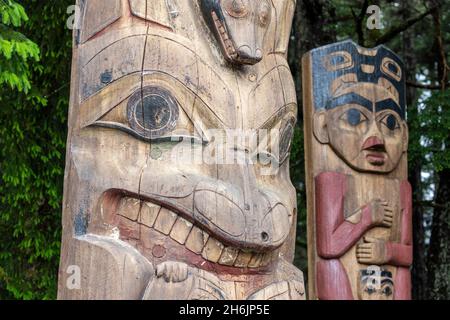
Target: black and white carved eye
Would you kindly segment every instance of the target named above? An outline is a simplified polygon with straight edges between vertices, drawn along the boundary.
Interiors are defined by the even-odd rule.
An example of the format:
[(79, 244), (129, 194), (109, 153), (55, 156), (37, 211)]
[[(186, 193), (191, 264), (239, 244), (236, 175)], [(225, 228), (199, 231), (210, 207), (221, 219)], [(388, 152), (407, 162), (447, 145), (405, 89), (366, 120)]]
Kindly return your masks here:
[(396, 113), (389, 112), (388, 113), (383, 115), (379, 120), (380, 125), (381, 123), (381, 128), (382, 132), (389, 134), (394, 134), (400, 131), (396, 131), (401, 129), (401, 121)]
[(271, 19), (271, 7), (269, 3), (266, 0), (262, 0), (258, 11), (258, 18), (257, 16), (260, 25), (263, 27), (267, 26), (269, 23)]
[(391, 78), (396, 80), (398, 83), (402, 78), (402, 71), (400, 67), (397, 62), (396, 63), (393, 59), (386, 57), (382, 60), (381, 69), (381, 71), (386, 75)]
[(223, 7), (227, 13), (231, 16), (235, 18), (243, 18), (247, 16), (249, 12), (249, 5), (248, 0), (223, 0)]
[(152, 139), (161, 137), (171, 132), (177, 125), (177, 121), (179, 117), (179, 106), (177, 101), (167, 90), (154, 86), (147, 86), (135, 92), (129, 99), (127, 107), (127, 116), (130, 127), (140, 136), (147, 139)]
[(383, 295), (387, 296), (388, 297), (392, 295), (393, 294), (393, 290), (391, 286), (390, 285), (386, 285), (388, 286), (383, 287), (382, 291), (381, 291)]
[(372, 286), (367, 286), (369, 287), (366, 287), (364, 291), (368, 292), (366, 293), (370, 295), (371, 295), (375, 293), (376, 293), (376, 289)]

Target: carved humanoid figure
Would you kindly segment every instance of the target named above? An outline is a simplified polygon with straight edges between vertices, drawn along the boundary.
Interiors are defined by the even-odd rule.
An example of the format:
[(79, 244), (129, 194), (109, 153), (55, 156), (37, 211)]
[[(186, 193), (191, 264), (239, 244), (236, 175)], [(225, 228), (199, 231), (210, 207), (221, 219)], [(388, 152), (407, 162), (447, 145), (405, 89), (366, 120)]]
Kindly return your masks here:
[[(302, 273), (292, 265), (294, 251), (296, 218), (296, 194), (289, 177), (288, 155), (297, 113), (295, 86), (285, 57), (296, 0), (78, 0), (82, 10), (81, 28), (75, 34), (63, 220), (63, 240), (59, 279), (59, 299), (305, 299)], [(67, 285), (74, 275), (67, 273), (71, 266), (78, 266), (80, 285)]]
[[(305, 127), (309, 199), (309, 223), (311, 296), (320, 299), (363, 299), (376, 297), (381, 298), (410, 299), (410, 266), (412, 262), (412, 225), (411, 190), (406, 178), (406, 154), (408, 142), (408, 130), (405, 119), (405, 80), (402, 63), (397, 56), (383, 46), (372, 49), (361, 48), (349, 40), (313, 50), (304, 57), (305, 109), (306, 123)], [(379, 285), (376, 289), (371, 283), (369, 290), (366, 284), (368, 275), (385, 279), (375, 283)], [(383, 292), (381, 285), (389, 282), (393, 284)], [(373, 270), (380, 271), (372, 275)]]

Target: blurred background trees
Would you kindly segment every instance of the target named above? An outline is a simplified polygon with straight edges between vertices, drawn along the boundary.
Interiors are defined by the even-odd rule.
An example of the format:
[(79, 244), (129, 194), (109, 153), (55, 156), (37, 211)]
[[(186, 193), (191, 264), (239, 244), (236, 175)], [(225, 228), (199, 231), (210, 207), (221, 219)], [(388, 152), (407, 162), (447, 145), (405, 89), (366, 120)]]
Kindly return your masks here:
[[(0, 299), (55, 299), (61, 232), (61, 208), (70, 77), (72, 31), (67, 28), (68, 8), (74, 0), (0, 0)], [(450, 5), (449, 1), (427, 0), (394, 1), (390, 0), (298, 0), (291, 41), (289, 60), (296, 82), (299, 102), (299, 121), (291, 156), (291, 177), (298, 191), (299, 214), (297, 248), (295, 263), (307, 274), (306, 249), (306, 214), (301, 87), (301, 56), (310, 49), (336, 41), (350, 38), (362, 45), (369, 47), (384, 44), (400, 55), (405, 62), (408, 79), (408, 121), (410, 129), (409, 176), (414, 192), (414, 243), (413, 296), (417, 299), (450, 299), (450, 112), (449, 59), (450, 37)], [(365, 24), (370, 15), (365, 12), (370, 5), (379, 5), (382, 13), (382, 29), (369, 30)]]

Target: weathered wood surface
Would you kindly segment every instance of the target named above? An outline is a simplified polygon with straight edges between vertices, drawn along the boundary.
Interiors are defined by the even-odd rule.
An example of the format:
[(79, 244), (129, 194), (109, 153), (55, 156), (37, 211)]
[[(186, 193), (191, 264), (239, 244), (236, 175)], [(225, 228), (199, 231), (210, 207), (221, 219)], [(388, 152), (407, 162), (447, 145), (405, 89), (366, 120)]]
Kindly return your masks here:
[[(296, 194), (289, 178), (288, 155), (297, 113), (295, 86), (285, 57), (296, 0), (197, 0), (86, 0), (77, 2), (83, 12), (80, 31), (75, 32), (63, 216), (63, 236), (58, 295), (59, 299), (305, 299), (303, 274), (292, 265), (295, 241), (296, 213)], [(271, 138), (243, 139), (236, 143), (226, 135), (233, 131), (239, 138), (260, 129), (273, 130), (279, 134)], [(67, 288), (69, 266), (79, 266), (81, 283), (79, 289)], [(224, 163), (213, 158), (222, 152), (236, 161)]]
[(402, 63), (397, 56), (383, 46), (372, 49), (361, 48), (349, 40), (316, 49), (305, 55), (303, 59), (303, 79), (306, 171), (307, 179), (308, 219), (309, 298), (315, 299), (410, 299), (410, 268), (412, 261), (412, 225), (411, 190), (407, 178), (407, 160), (408, 130), (405, 119), (405, 77)]

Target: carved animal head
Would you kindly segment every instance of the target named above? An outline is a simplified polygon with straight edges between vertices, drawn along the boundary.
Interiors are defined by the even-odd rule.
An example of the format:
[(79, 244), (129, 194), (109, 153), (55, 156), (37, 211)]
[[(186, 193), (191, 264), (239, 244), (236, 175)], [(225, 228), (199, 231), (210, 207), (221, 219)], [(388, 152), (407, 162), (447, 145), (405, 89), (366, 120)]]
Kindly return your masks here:
[(314, 125), (315, 135), (320, 142), (329, 144), (333, 149), (348, 165), (356, 170), (363, 171), (387, 173), (393, 171), (398, 165), (403, 153), (407, 151), (408, 139), (408, 132), (405, 120), (405, 80), (402, 63), (398, 57), (383, 46), (372, 49), (361, 48), (349, 40), (340, 43), (320, 48), (312, 54), (315, 73), (313, 76), (314, 100), (316, 111)]
[[(176, 247), (171, 258), (219, 263), (219, 254), (225, 246), (233, 250), (234, 258), (223, 261), (221, 265), (230, 267), (250, 264), (252, 255), (257, 254), (251, 268), (270, 266), (272, 255), (287, 241), (295, 218), (295, 190), (289, 178), (289, 153), (296, 120), (296, 100), (294, 84), (285, 58), (285, 37), (290, 31), (290, 22), (267, 28), (272, 40), (265, 46), (278, 57), (251, 68), (246, 77), (237, 81), (231, 66), (209, 58), (199, 41), (207, 40), (203, 24), (192, 24), (192, 19), (198, 12), (192, 1), (170, 1), (179, 15), (170, 15), (166, 0), (130, 1), (129, 7), (121, 5), (123, 1), (109, 0), (107, 5), (100, 0), (86, 2), (86, 15), (82, 24), (83, 45), (78, 47), (80, 61), (76, 70), (79, 77), (76, 132), (72, 141), (70, 158), (78, 172), (87, 174), (81, 178), (86, 185), (76, 187), (81, 192), (89, 192), (89, 201), (84, 202), (83, 212), (91, 212), (89, 223), (78, 217), (77, 234), (102, 232), (109, 234), (111, 228), (119, 228), (121, 240), (139, 240), (140, 249), (150, 259), (168, 259), (168, 247)], [(258, 60), (252, 55), (263, 46), (262, 39), (247, 25), (267, 9), (268, 18), (275, 12), (261, 4), (273, 1), (244, 1), (246, 11), (229, 30), (240, 53), (233, 58), (249, 63)], [(274, 3), (280, 17), (292, 16), (295, 2), (282, 0)], [(218, 4), (229, 24), (237, 9), (229, 2), (221, 0)], [(252, 52), (245, 55), (246, 34), (250, 35)], [(162, 234), (170, 244), (155, 246), (155, 242)], [(215, 246), (216, 255), (203, 253), (205, 247)], [(113, 20), (103, 34), (104, 22)], [(136, 234), (142, 225), (146, 226), (144, 233)], [(264, 30), (261, 20), (254, 28)], [(241, 258), (237, 259), (240, 248), (244, 248)], [(187, 29), (192, 39), (185, 37)], [(268, 253), (262, 260), (261, 253)]]
[(245, 64), (254, 65), (263, 59), (263, 41), (271, 19), (272, 6), (270, 1), (266, 0), (201, 0), (200, 3), (202, 12), (207, 23), (215, 35), (216, 38), (226, 59), (233, 64)]

